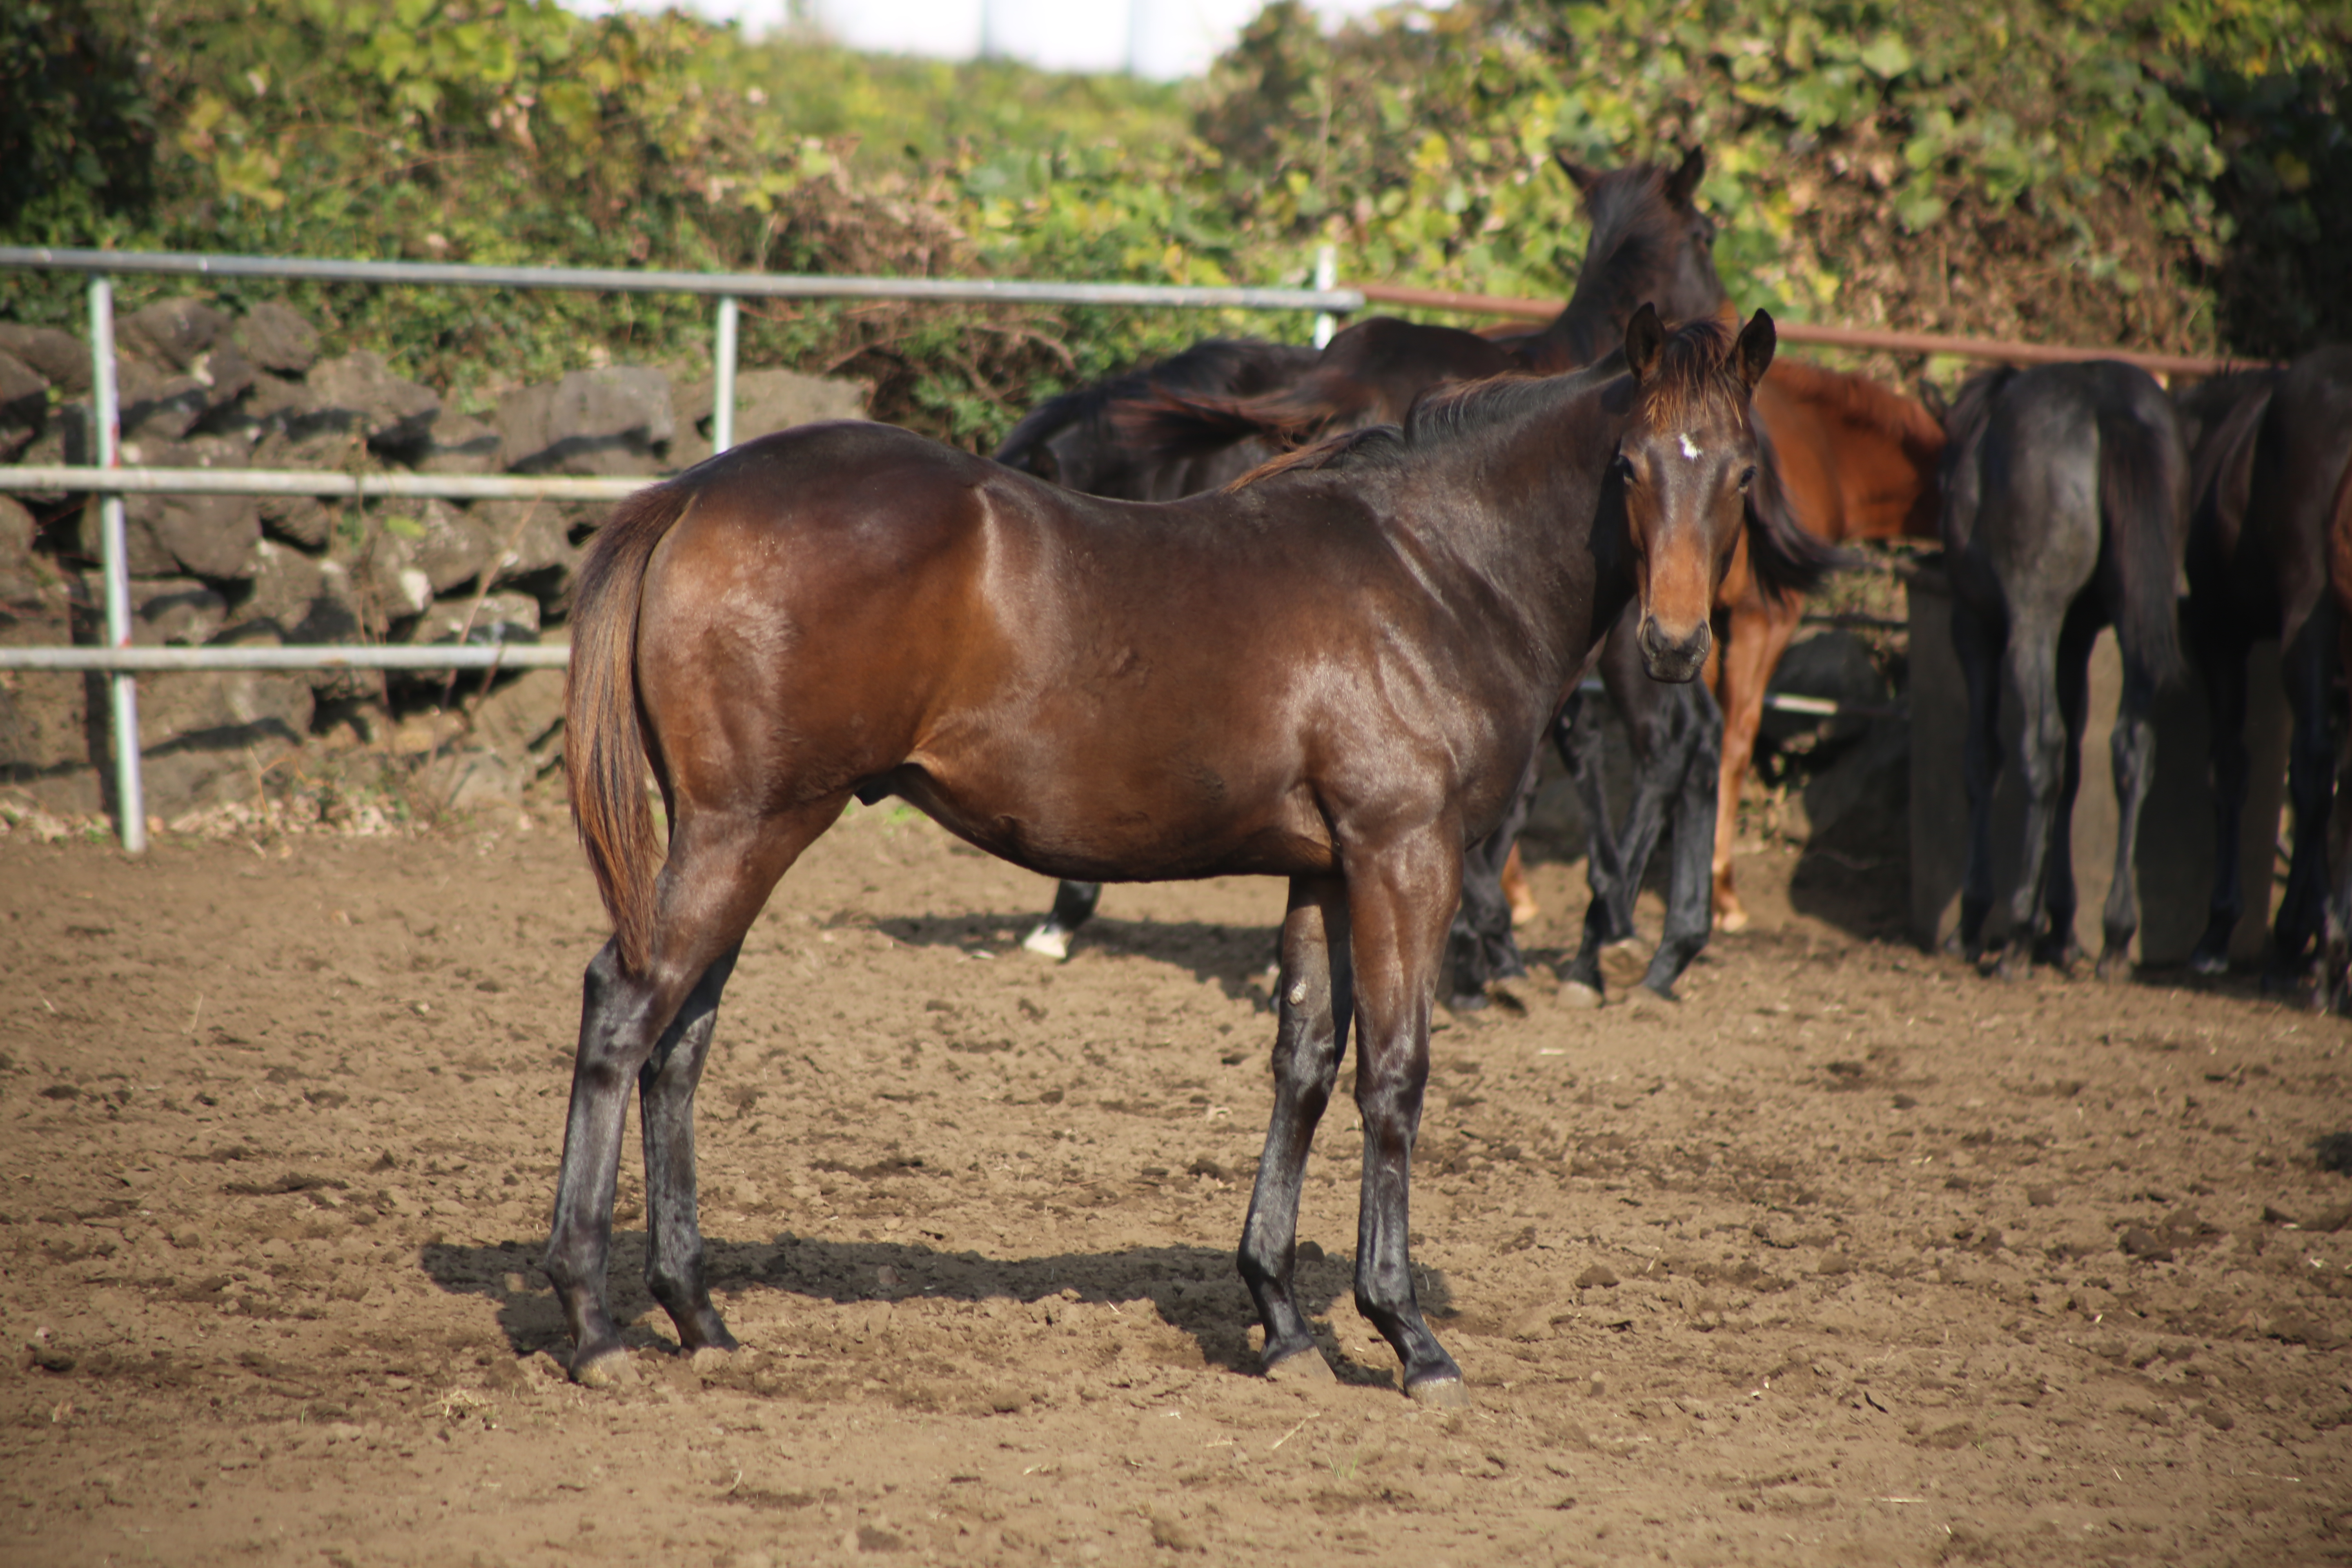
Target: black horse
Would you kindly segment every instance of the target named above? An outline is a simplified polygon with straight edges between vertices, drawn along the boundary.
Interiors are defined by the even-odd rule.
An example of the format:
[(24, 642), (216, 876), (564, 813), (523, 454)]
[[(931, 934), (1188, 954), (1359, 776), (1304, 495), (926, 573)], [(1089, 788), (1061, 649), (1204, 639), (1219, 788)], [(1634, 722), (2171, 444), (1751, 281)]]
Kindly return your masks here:
[(2116, 871), (2104, 914), (2103, 978), (2123, 966), (2138, 922), (2133, 862), (2140, 811), (2154, 776), (2154, 693), (2181, 668), (2175, 585), (2180, 568), (2189, 468), (2178, 419), (2161, 388), (2145, 372), (2114, 361), (1985, 371), (1963, 384), (1946, 418), (1942, 532), (1953, 593), (1952, 637), (1969, 690), (1965, 768), (1969, 838), (1959, 936), (1971, 959), (1981, 954), (1992, 895), (1991, 795), (2000, 766), (1998, 715), (2005, 674), (2021, 706), (2020, 771), (2027, 800), (2024, 851), (1999, 973), (2019, 978), (2032, 959), (2065, 967), (2077, 953), (2071, 836), (2093, 640), (2103, 625), (2116, 627), (2125, 679), (2111, 746), (2119, 813)]
[[(2199, 973), (2226, 970), (2231, 935), (2243, 913), (2239, 835), (2250, 771), (2245, 740), (2247, 653), (2257, 639), (2280, 639), (2284, 684), (2292, 717), (2288, 784), (2294, 826), (2289, 876), (2273, 930), (2266, 981), (2292, 984), (2321, 939), (2327, 900), (2329, 823), (2336, 763), (2331, 689), (2338, 658), (2339, 595), (2352, 556), (2340, 555), (2344, 483), (2352, 458), (2352, 347), (2339, 345), (2305, 354), (2290, 367), (2236, 373), (2190, 386), (2176, 396), (2193, 457), (2183, 630), (2208, 687), (2215, 819), (2215, 876), (2208, 923), (2189, 962)], [(2322, 997), (2340, 987), (2341, 964), (2330, 964)]]

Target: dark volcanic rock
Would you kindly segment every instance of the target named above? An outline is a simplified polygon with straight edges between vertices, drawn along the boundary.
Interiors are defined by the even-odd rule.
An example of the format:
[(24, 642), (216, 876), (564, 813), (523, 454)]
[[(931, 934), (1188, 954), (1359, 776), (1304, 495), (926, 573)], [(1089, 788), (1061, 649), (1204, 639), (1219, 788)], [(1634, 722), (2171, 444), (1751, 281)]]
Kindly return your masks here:
[(122, 319), (117, 329), (118, 350), (126, 357), (147, 355), (184, 372), (191, 369), (215, 343), (228, 326), (227, 317), (199, 300), (182, 298), (150, 305)]
[(15, 355), (58, 387), (68, 397), (88, 395), (91, 384), (90, 355), (85, 344), (71, 334), (57, 329), (26, 326), (0, 321), (0, 350)]
[(0, 461), (12, 460), (34, 441), (47, 426), (49, 379), (14, 354), (0, 350)]
[(517, 471), (592, 475), (653, 473), (677, 429), (667, 378), (649, 368), (616, 366), (572, 373), (556, 384), (526, 387), (501, 399), (497, 414), (504, 468)]
[(424, 444), (441, 406), (439, 396), (427, 387), (396, 377), (378, 354), (362, 351), (317, 363), (308, 374), (307, 387), (317, 402), (317, 416), (331, 416), (331, 411), (340, 411), (339, 424), (357, 426), (373, 447), (388, 452), (414, 451)]
[(198, 579), (171, 578), (163, 579), (134, 579), (128, 584), (133, 615), (132, 642), (141, 646), (197, 646), (208, 641), (226, 621), (228, 607), (224, 597)]
[(254, 307), (237, 324), (234, 339), (248, 359), (261, 369), (290, 375), (307, 372), (318, 359), (318, 333), (311, 324), (291, 309), (277, 301), (266, 301)]

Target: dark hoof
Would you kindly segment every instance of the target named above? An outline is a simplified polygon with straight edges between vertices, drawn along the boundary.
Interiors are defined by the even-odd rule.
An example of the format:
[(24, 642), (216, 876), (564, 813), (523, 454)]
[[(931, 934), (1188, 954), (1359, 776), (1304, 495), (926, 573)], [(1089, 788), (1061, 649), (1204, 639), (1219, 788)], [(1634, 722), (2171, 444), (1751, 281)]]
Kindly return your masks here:
[(636, 1382), (638, 1373), (625, 1347), (615, 1343), (594, 1351), (575, 1353), (568, 1368), (568, 1374), (574, 1384), (593, 1389), (608, 1389), (628, 1385)]
[(1482, 1010), (1489, 1005), (1489, 998), (1483, 991), (1460, 993), (1448, 998), (1446, 1005), (1449, 1011), (1459, 1013), (1469, 1013)]
[(1657, 999), (1669, 1003), (1678, 1004), (1680, 999), (1675, 994), (1671, 981), (1654, 983), (1645, 980), (1639, 988)]
[(1458, 1373), (1429, 1377), (1407, 1385), (1406, 1394), (1417, 1403), (1431, 1408), (1453, 1410), (1468, 1408), (1472, 1402), (1465, 1384)]
[(2095, 968), (2095, 978), (2103, 983), (2114, 983), (2129, 979), (2133, 972), (2133, 965), (2126, 950), (2110, 950), (2102, 954)]
[(1262, 1374), (1270, 1382), (1295, 1384), (1331, 1384), (1337, 1382), (1337, 1375), (1317, 1348), (1311, 1344), (1302, 1349), (1285, 1352), (1277, 1359), (1266, 1363), (1261, 1367)]
[(2224, 975), (2229, 972), (2230, 964), (2226, 952), (2215, 953), (2200, 950), (2192, 954), (2187, 966), (2192, 973), (2201, 976), (2215, 977)]
[(2004, 983), (2015, 983), (2028, 979), (2032, 964), (2023, 951), (2014, 943), (2003, 951), (1991, 972), (1993, 977)]

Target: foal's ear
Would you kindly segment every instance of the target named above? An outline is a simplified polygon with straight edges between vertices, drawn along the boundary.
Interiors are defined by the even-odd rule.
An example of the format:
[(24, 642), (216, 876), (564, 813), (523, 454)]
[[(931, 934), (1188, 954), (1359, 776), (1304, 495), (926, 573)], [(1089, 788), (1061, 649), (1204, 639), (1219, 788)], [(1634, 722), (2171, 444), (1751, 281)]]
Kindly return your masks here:
[(1588, 194), (1602, 176), (1601, 173), (1578, 162), (1563, 149), (1554, 149), (1553, 159), (1580, 194)]
[(1678, 208), (1687, 208), (1691, 206), (1694, 195), (1706, 172), (1706, 157), (1703, 144), (1689, 150), (1679, 167), (1669, 175), (1664, 184), (1664, 192), (1670, 204)]
[(1743, 382), (1751, 392), (1769, 369), (1777, 348), (1777, 331), (1769, 313), (1759, 308), (1742, 329), (1734, 346), (1734, 354)]
[(1629, 368), (1638, 382), (1647, 380), (1657, 362), (1664, 336), (1664, 330), (1654, 304), (1645, 300), (1636, 310), (1628, 323), (1625, 342), (1625, 354)]

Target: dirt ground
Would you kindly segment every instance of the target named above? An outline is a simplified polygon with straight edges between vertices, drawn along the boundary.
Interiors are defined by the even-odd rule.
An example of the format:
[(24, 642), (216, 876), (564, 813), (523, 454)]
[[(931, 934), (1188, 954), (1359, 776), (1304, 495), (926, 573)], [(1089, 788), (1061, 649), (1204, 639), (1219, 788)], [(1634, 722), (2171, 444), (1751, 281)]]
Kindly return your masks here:
[[(1349, 1299), (1357, 1152), (1346, 1100), (1327, 1119), (1301, 1228), (1338, 1386), (1307, 1390), (1252, 1376), (1247, 1300), (1231, 1265), (1268, 1105), (1270, 881), (1116, 889), (1071, 963), (1050, 966), (1013, 946), (1048, 889), (889, 807), (856, 811), (787, 879), (733, 982), (702, 1099), (703, 1211), (722, 1303), (749, 1352), (707, 1374), (678, 1358), (638, 1281), (640, 1186), (625, 1174), (616, 1274), (640, 1375), (610, 1393), (570, 1387), (556, 1370), (561, 1325), (537, 1266), (558, 1152), (580, 975), (604, 925), (567, 826), (547, 809), (433, 837), (162, 843), (137, 863), (100, 844), (0, 837), (0, 1562), (48, 1564), (677, 1563), (1344, 1561), (1376, 1563), (2298, 1563), (2352, 1556), (2352, 1184), (2315, 1161), (2315, 1140), (2343, 1127), (2346, 1027), (2231, 985), (1989, 981), (1881, 936), (1902, 904), (1899, 866), (1759, 856), (1745, 872), (1759, 929), (1717, 941), (1682, 1001), (1571, 1011), (1541, 984), (1438, 1032), (1413, 1215), (1425, 1304), (1473, 1386), (1467, 1413), (1417, 1408)], [(1573, 866), (1538, 865), (1536, 952), (1556, 957), (1582, 910)]]

